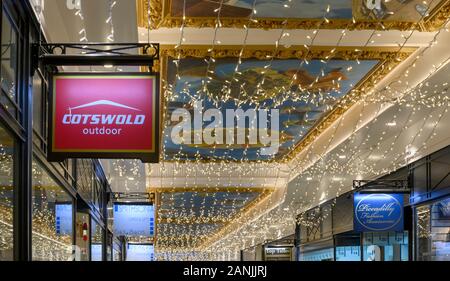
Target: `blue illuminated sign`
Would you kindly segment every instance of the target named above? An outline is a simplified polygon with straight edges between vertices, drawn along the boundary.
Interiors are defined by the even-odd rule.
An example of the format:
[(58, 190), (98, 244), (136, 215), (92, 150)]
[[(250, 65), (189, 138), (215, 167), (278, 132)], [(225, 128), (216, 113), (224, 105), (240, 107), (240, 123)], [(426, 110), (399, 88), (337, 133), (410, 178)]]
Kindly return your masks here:
[(128, 244), (126, 254), (126, 261), (153, 261), (154, 259), (154, 246), (149, 244)]
[(403, 231), (404, 226), (403, 219), (403, 194), (366, 194), (354, 193), (354, 230), (360, 232), (394, 231)]
[(91, 247), (91, 261), (102, 261), (102, 245), (100, 244), (92, 244)]
[(114, 204), (114, 231), (115, 235), (120, 236), (137, 236), (154, 237), (154, 205), (146, 205), (118, 204)]
[(62, 203), (56, 203), (55, 206), (55, 224), (56, 234), (59, 235), (68, 235), (72, 234), (72, 204), (65, 203), (61, 204)]

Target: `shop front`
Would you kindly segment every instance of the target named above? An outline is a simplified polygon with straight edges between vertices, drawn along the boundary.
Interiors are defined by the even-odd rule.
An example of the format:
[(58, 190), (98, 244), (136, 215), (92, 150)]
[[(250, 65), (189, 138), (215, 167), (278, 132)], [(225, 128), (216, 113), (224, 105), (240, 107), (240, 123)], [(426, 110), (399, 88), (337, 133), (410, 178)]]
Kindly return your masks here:
[(58, 162), (48, 162), (48, 86), (50, 82), (48, 70), (44, 65), (33, 59), (35, 52), (33, 44), (43, 43), (44, 39), (30, 3), (26, 1), (3, 0), (1, 4), (1, 51), (0, 131), (0, 261), (17, 260), (61, 261), (78, 260), (89, 260), (94, 255), (95, 259), (104, 260), (106, 256), (104, 231), (107, 217), (104, 211), (108, 193), (110, 189), (99, 161), (91, 159), (68, 159)]
[[(449, 146), (414, 162), (396, 171), (371, 182), (379, 188), (390, 189), (391, 193), (384, 193), (384, 197), (396, 197), (399, 201), (403, 200), (403, 222), (389, 230), (383, 230), (387, 225), (370, 226), (365, 221), (366, 227), (362, 226), (357, 217), (361, 215), (357, 213), (355, 196), (362, 195), (352, 191), (320, 206), (307, 211), (298, 216), (299, 223), (297, 227), (299, 260), (308, 261), (332, 260), (339, 261), (450, 261), (450, 147)], [(398, 183), (406, 182), (408, 192), (400, 197), (394, 191), (389, 183)], [(363, 192), (363, 196), (367, 197), (380, 196), (381, 192)], [(387, 207), (395, 203), (385, 201)], [(370, 214), (362, 212), (364, 216), (371, 218)]]
[(411, 219), (404, 220), (406, 214), (410, 215), (410, 207), (399, 203), (396, 207), (388, 200), (408, 197), (402, 194), (362, 194), (350, 192), (320, 206), (299, 215), (297, 228), (298, 250), (297, 260), (303, 261), (410, 261)]
[(413, 163), (408, 167), (410, 173), (412, 189), (410, 202), (413, 206), (415, 229), (414, 237), (416, 246), (414, 252), (415, 260), (422, 261), (450, 261), (450, 155), (450, 146), (443, 149)]

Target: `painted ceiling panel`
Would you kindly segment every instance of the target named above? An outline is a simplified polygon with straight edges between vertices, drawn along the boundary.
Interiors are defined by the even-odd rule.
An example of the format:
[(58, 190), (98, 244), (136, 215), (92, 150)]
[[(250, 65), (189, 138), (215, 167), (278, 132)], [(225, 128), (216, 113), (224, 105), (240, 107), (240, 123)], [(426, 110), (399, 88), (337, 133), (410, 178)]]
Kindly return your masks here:
[[(203, 59), (189, 58), (182, 60), (177, 68), (172, 61), (168, 63), (168, 81), (173, 81), (175, 76), (179, 74), (180, 78), (175, 85), (175, 90), (168, 103), (166, 113), (166, 119), (169, 123), (163, 132), (164, 140), (164, 160), (196, 160), (200, 159), (245, 160), (251, 161), (279, 159), (286, 155), (294, 146), (298, 144), (313, 126), (328, 113), (332, 106), (370, 73), (380, 60), (330, 60), (325, 62), (319, 59), (312, 60), (306, 64), (302, 60), (294, 59), (277, 59), (271, 62), (270, 70), (266, 70), (267, 61), (254, 59), (243, 60), (239, 67), (239, 83), (232, 84), (230, 93), (224, 93), (223, 88), (227, 83), (237, 77), (235, 73), (236, 59), (226, 58), (216, 60), (211, 80), (207, 87), (208, 92), (206, 96), (202, 90), (208, 68)], [(241, 109), (246, 110), (252, 108), (279, 109), (279, 126), (280, 146), (276, 155), (264, 155), (260, 153), (261, 143), (251, 144), (231, 144), (225, 142), (221, 145), (213, 144), (176, 144), (172, 141), (171, 132), (173, 128), (179, 122), (170, 122), (170, 117), (174, 110), (181, 108), (187, 109), (193, 117), (194, 109), (192, 105), (192, 100), (203, 100), (203, 111), (213, 108), (220, 108), (224, 117), (223, 124), (226, 124), (226, 109)], [(279, 97), (284, 94), (283, 89), (287, 92), (294, 92), (289, 99)], [(262, 91), (256, 90), (263, 79)], [(297, 79), (291, 80), (295, 73)], [(212, 122), (206, 122), (205, 127)], [(243, 89), (237, 85), (244, 85)]]

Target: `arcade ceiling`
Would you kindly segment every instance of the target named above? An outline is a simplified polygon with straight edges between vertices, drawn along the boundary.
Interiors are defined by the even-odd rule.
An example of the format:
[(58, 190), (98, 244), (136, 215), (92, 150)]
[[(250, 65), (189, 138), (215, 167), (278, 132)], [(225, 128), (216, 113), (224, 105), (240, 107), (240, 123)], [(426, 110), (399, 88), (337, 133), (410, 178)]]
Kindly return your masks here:
[[(421, 92), (423, 84), (445, 65), (449, 55), (445, 44), (450, 42), (448, 34), (449, 0), (383, 0), (373, 6), (366, 4), (372, 1), (352, 0), (325, 1), (320, 0), (137, 0), (133, 11), (128, 1), (117, 0), (110, 14), (111, 1), (82, 1), (82, 9), (87, 15), (82, 19), (56, 0), (50, 1), (65, 17), (70, 23), (55, 18), (44, 10), (43, 19), (53, 25), (58, 22), (68, 30), (64, 35), (49, 25), (45, 27), (49, 40), (57, 41), (61, 38), (76, 42), (85, 34), (89, 41), (110, 41), (113, 29), (114, 42), (137, 41), (161, 44), (161, 60), (153, 67), (161, 76), (162, 114), (160, 163), (143, 165), (138, 161), (111, 160), (103, 162), (115, 191), (151, 191), (157, 194), (157, 227), (156, 242), (161, 251), (181, 251), (186, 248), (209, 253), (220, 252), (234, 253), (237, 248), (292, 234), (287, 224), (293, 225), (292, 215), (309, 206), (334, 197), (352, 188), (344, 176), (329, 177), (330, 165), (316, 166), (331, 153), (343, 162), (361, 153), (360, 147), (342, 143), (388, 112), (391, 107), (416, 108), (419, 116), (423, 107), (441, 108), (448, 105), (445, 100), (431, 99)], [(280, 114), (279, 126), (280, 148), (274, 156), (258, 155), (261, 144), (241, 145), (175, 144), (169, 134), (176, 123), (169, 118), (175, 109), (182, 108), (193, 114), (193, 103), (199, 99), (205, 109), (216, 108), (222, 111), (240, 108), (277, 108)], [(378, 137), (365, 140), (363, 147), (389, 153)], [(395, 137), (404, 130), (382, 130), (381, 140), (390, 139), (392, 147), (402, 137)], [(105, 9), (98, 17), (113, 18), (104, 24), (88, 14), (90, 9)], [(386, 167), (398, 167), (398, 162), (389, 160), (380, 152), (377, 159)], [(390, 115), (389, 124), (400, 124), (406, 110)], [(361, 175), (361, 167), (348, 166), (347, 177)], [(386, 172), (367, 165), (368, 176)], [(405, 158), (404, 154), (411, 153), (403, 150), (397, 158), (411, 162), (414, 157)], [(257, 225), (265, 231), (256, 235), (252, 225)], [(277, 228), (268, 226), (283, 220), (287, 223)], [(293, 188), (291, 183), (300, 178), (302, 183)], [(330, 192), (323, 186), (324, 182), (330, 182)], [(413, 156), (417, 157), (426, 152), (420, 150)], [(445, 81), (439, 80), (432, 83), (442, 85)], [(129, 69), (113, 68), (118, 72)], [(84, 27), (86, 34), (80, 32)]]

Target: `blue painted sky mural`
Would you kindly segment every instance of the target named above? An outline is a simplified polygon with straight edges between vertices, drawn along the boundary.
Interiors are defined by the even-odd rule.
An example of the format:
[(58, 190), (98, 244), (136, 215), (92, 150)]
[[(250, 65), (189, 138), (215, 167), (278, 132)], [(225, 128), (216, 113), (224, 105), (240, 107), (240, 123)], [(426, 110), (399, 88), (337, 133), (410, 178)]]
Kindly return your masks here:
[[(172, 128), (179, 122), (167, 122), (164, 131), (164, 160), (208, 160), (212, 159), (221, 160), (246, 160), (250, 161), (261, 160), (280, 159), (289, 153), (290, 149), (300, 142), (310, 129), (331, 109), (334, 104), (346, 94), (365, 77), (378, 64), (378, 60), (362, 60), (358, 62), (349, 60), (330, 60), (325, 64), (319, 60), (311, 60), (308, 65), (304, 64), (299, 69), (299, 59), (276, 59), (272, 63), (269, 71), (265, 72), (266, 86), (266, 94), (259, 99), (263, 108), (270, 109), (275, 107), (273, 100), (275, 88), (288, 87), (292, 81), (292, 75), (297, 72), (297, 78), (293, 86), (300, 86), (308, 91), (298, 91), (275, 108), (279, 108), (280, 148), (274, 156), (260, 154), (261, 145), (229, 145), (183, 144), (179, 145), (172, 142), (170, 135)], [(175, 86), (175, 92), (167, 106), (166, 111), (167, 115), (166, 120), (170, 120), (171, 113), (178, 108), (184, 108), (193, 113), (192, 99), (198, 99), (203, 101), (203, 111), (212, 108), (220, 108), (225, 119), (225, 110), (240, 108), (244, 110), (256, 107), (250, 103), (238, 104), (233, 100), (222, 101), (218, 106), (210, 97), (201, 94), (202, 81), (206, 76), (206, 67), (203, 59), (188, 58), (182, 60), (178, 69), (179, 79)], [(245, 83), (245, 87), (250, 96), (254, 93), (260, 71), (267, 65), (267, 61), (252, 59), (245, 59), (240, 66), (241, 74), (238, 85)], [(231, 80), (236, 66), (236, 59), (227, 58), (216, 60), (212, 82), (208, 85), (210, 92), (216, 92), (220, 100), (220, 90), (225, 80)], [(169, 60), (167, 78), (169, 82), (174, 80), (176, 68)], [(319, 92), (322, 99), (295, 98), (302, 97), (307, 93), (316, 97)], [(239, 90), (231, 94), (236, 98), (239, 94)], [(207, 126), (211, 122), (202, 124)]]
[[(330, 10), (328, 14), (328, 18), (334, 18), (347, 19), (352, 17), (352, 0), (335, 0), (331, 1), (327, 0), (294, 0), (290, 1), (270, 0), (257, 0), (255, 6), (257, 12), (257, 16), (263, 18), (267, 17), (284, 18), (282, 17), (291, 18), (322, 18), (326, 12), (327, 6), (330, 5)], [(229, 0), (231, 1), (225, 1), (230, 5), (251, 9), (254, 0)], [(283, 5), (290, 5), (288, 7)]]

